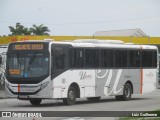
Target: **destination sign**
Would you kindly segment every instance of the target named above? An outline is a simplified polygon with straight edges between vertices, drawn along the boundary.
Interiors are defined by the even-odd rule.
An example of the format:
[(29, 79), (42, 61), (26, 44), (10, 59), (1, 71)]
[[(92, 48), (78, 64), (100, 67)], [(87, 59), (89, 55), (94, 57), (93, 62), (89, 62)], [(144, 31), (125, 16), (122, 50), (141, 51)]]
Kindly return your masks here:
[(20, 74), (20, 70), (18, 69), (10, 69), (9, 72), (9, 74), (13, 74), (18, 75)]
[(17, 44), (13, 45), (13, 48), (11, 49), (16, 50), (43, 50), (44, 48), (43, 44)]

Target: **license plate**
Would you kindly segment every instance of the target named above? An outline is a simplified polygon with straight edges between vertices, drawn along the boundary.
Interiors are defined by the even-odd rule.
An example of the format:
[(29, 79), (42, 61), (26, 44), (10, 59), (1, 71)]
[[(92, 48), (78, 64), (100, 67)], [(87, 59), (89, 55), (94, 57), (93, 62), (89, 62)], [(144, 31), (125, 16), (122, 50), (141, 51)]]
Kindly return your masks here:
[(28, 98), (28, 96), (26, 95), (19, 95), (19, 98)]
[(20, 92), (35, 92), (35, 88), (20, 88)]

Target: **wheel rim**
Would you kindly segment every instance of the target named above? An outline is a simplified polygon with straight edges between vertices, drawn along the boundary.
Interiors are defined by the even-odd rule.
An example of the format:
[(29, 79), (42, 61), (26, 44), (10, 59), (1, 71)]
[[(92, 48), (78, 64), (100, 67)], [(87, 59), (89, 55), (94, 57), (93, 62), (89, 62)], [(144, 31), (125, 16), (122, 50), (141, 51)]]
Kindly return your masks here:
[(75, 95), (74, 91), (69, 91), (68, 95), (69, 99), (70, 101), (71, 99), (71, 101), (75, 99), (74, 95), (75, 97)]
[(125, 96), (128, 98), (130, 95), (130, 89), (127, 87), (124, 92), (125, 92)]

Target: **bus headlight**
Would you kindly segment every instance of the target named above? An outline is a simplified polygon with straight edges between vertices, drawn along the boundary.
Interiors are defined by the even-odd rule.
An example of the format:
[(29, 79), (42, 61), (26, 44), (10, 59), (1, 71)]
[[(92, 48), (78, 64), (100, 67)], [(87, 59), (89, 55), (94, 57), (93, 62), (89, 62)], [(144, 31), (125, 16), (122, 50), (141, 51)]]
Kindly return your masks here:
[(47, 86), (48, 86), (49, 81), (46, 82), (41, 84), (41, 89), (43, 89)]

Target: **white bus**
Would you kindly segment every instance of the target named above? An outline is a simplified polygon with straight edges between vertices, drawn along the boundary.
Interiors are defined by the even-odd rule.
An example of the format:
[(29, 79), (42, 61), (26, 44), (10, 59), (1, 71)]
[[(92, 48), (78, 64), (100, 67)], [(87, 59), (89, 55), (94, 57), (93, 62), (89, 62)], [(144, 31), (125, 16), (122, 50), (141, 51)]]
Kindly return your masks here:
[(132, 94), (141, 94), (154, 91), (156, 88), (158, 80), (158, 50), (156, 46), (142, 45), (111, 44), (103, 42), (86, 43), (80, 42), (72, 42), (38, 41), (29, 41), (25, 42), (20, 42), (10, 43), (7, 54), (6, 82), (5, 86), (6, 90), (6, 97), (14, 97), (20, 100), (29, 100), (32, 105), (39, 105), (43, 99), (62, 99), (65, 104), (70, 105), (74, 104), (77, 98), (86, 98), (91, 101), (98, 101), (101, 97), (106, 96), (115, 96), (116, 100), (130, 100)]

